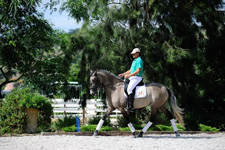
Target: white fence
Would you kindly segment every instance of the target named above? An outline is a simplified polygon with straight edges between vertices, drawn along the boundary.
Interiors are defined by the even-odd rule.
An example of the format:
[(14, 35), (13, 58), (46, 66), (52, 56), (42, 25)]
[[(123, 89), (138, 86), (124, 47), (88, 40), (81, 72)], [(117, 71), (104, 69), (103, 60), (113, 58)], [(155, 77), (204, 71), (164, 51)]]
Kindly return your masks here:
[[(106, 109), (104, 109), (104, 103), (99, 99), (88, 99), (87, 102), (85, 109), (82, 109), (79, 103), (80, 100), (78, 99), (74, 99), (65, 103), (63, 99), (52, 99), (52, 104), (54, 115), (53, 119), (54, 118), (63, 118), (67, 115), (68, 116), (80, 116), (82, 119), (84, 116), (88, 119), (91, 118), (96, 115), (101, 116), (106, 112)], [(109, 116), (112, 118), (116, 118), (119, 116), (121, 116), (121, 112), (118, 110), (114, 110), (112, 114)]]

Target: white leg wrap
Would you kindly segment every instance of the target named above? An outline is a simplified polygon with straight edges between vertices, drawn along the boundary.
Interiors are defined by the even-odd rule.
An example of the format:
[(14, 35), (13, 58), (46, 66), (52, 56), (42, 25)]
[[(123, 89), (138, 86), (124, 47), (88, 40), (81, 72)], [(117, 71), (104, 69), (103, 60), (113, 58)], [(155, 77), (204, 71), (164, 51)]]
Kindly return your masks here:
[(132, 133), (135, 132), (135, 128), (133, 127), (132, 123), (129, 123), (128, 125), (130, 129), (132, 132)]
[(105, 121), (101, 119), (98, 124), (96, 128), (97, 131), (98, 129), (98, 132), (101, 128), (104, 122)]
[(174, 132), (177, 132), (178, 131), (177, 127), (175, 123), (175, 121), (176, 120), (172, 119), (170, 121), (172, 125)]
[(149, 121), (142, 130), (144, 133), (145, 133), (152, 124), (153, 123)]

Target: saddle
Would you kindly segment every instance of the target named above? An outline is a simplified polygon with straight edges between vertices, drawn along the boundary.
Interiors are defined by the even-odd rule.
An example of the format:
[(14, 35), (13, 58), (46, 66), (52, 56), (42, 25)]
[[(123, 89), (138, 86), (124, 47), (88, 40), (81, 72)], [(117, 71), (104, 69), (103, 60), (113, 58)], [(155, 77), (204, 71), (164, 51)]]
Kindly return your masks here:
[[(142, 79), (133, 90), (132, 92), (135, 93), (134, 99), (135, 98), (145, 98), (147, 94), (146, 91), (146, 87), (143, 81), (143, 79)], [(129, 79), (125, 79), (124, 86), (124, 94), (126, 98), (128, 98), (128, 94), (127, 91), (128, 85), (130, 81)]]

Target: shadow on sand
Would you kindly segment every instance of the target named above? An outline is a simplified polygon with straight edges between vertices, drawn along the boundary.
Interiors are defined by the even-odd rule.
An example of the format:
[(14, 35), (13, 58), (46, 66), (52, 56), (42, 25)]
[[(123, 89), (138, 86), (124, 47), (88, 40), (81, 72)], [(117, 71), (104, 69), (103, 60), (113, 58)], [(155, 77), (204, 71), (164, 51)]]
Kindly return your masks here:
[(187, 135), (189, 136), (185, 135), (182, 135), (178, 137), (174, 136), (162, 135), (156, 136), (150, 135), (147, 135), (143, 136), (143, 138), (147, 138), (158, 139), (213, 139), (218, 137), (215, 137), (207, 135), (202, 136), (200, 135), (201, 136)]

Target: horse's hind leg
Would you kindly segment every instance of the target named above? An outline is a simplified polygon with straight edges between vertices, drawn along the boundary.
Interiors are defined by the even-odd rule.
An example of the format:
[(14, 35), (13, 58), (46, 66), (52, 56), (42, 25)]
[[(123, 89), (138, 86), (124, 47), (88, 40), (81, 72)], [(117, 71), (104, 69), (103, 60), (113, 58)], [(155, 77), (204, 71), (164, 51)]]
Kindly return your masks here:
[(99, 122), (96, 128), (96, 130), (93, 135), (93, 136), (97, 136), (106, 118), (111, 114), (114, 109), (108, 108), (107, 111), (103, 116)]
[(156, 117), (156, 113), (158, 112), (158, 109), (154, 107), (151, 107), (151, 113), (150, 120), (145, 126), (139, 134), (138, 137), (143, 137), (143, 135), (148, 129), (152, 124)]
[(165, 114), (167, 118), (169, 118), (173, 128), (174, 132), (175, 132), (176, 136), (180, 136), (179, 132), (178, 131), (177, 127), (175, 123), (175, 120), (172, 114), (165, 106), (165, 105), (161, 107), (160, 110)]

